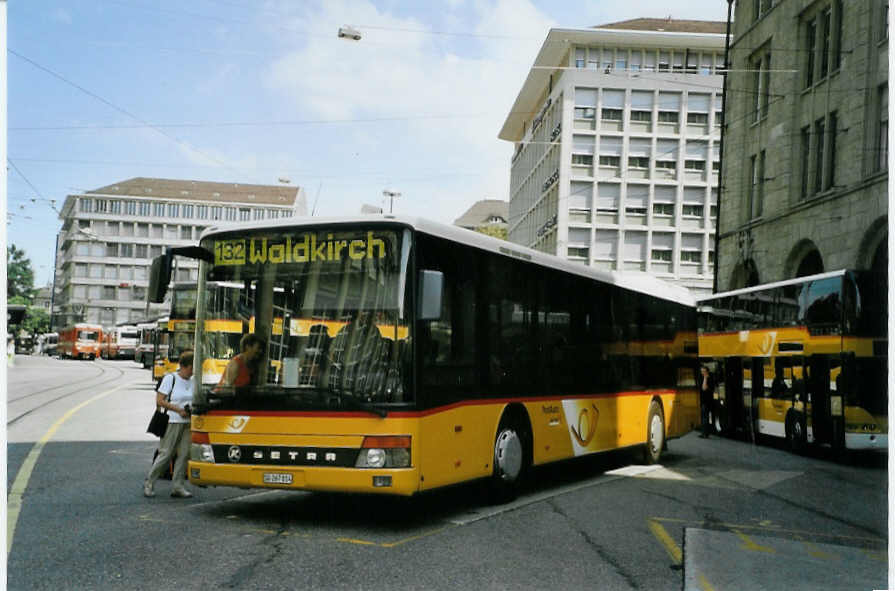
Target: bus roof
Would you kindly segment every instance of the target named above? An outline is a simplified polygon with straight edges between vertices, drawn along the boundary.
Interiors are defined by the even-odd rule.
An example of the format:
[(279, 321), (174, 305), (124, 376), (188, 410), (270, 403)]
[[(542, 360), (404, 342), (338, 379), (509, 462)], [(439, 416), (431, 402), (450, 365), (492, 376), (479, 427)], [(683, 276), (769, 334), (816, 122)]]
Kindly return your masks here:
[(691, 306), (695, 305), (695, 298), (686, 288), (670, 283), (643, 272), (617, 272), (594, 269), (590, 267), (474, 231), (417, 217), (388, 214), (366, 214), (352, 216), (330, 217), (279, 218), (275, 220), (222, 224), (208, 227), (200, 236), (201, 240), (219, 233), (243, 229), (248, 230), (279, 229), (293, 227), (364, 224), (369, 225), (402, 225), (459, 243), (553, 269), (557, 269), (656, 297)]
[(844, 269), (833, 271), (807, 276), (804, 276), (761, 285), (738, 289), (697, 298), (697, 303), (699, 304), (719, 298), (763, 291), (790, 285), (795, 285), (822, 279), (844, 276), (849, 270)]

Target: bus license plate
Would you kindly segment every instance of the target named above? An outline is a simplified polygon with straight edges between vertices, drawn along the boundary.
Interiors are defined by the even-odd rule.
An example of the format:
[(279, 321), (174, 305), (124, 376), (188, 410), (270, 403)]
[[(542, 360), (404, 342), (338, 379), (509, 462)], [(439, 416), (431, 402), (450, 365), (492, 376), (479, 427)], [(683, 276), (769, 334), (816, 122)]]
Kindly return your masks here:
[(267, 484), (292, 484), (293, 480), (293, 475), (290, 473), (263, 473), (263, 482)]

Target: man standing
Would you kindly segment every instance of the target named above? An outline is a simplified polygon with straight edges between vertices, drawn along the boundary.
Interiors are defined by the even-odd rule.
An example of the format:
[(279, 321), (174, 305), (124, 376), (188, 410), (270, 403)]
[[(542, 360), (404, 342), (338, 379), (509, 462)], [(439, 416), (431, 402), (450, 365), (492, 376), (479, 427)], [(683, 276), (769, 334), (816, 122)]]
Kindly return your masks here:
[(714, 381), (707, 367), (703, 364), (700, 368), (699, 388), (700, 394), (701, 422), (701, 431), (700, 438), (708, 438), (711, 430), (710, 419), (711, 410), (714, 403)]

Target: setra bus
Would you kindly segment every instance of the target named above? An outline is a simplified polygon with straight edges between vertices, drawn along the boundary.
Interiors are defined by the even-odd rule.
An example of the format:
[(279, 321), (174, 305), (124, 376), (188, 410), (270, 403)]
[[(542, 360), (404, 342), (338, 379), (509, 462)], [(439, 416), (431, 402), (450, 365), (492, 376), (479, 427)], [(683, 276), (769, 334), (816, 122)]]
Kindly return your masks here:
[[(657, 461), (667, 440), (688, 433), (698, 421), (695, 303), (687, 291), (645, 275), (621, 275), (599, 271), (456, 227), (391, 215), (236, 225), (206, 230), (198, 247), (172, 249), (154, 261), (150, 281), (150, 301), (162, 300), (174, 253), (200, 258), (196, 366), (209, 356), (202, 320), (227, 317), (244, 322), (267, 344), (247, 386), (235, 388), (199, 378), (193, 403), (190, 479), (194, 484), (381, 493), (407, 495), (474, 479), (488, 479), (497, 498), (511, 498), (531, 466), (619, 448), (639, 448), (648, 462)], [(240, 293), (229, 309), (221, 309), (202, 295), (211, 282), (239, 285)]]
[(868, 271), (842, 270), (726, 292), (698, 300), (700, 361), (709, 368), (716, 384), (716, 429), (727, 434), (754, 440), (764, 437), (785, 439), (792, 450), (800, 451), (809, 444), (824, 445), (838, 451), (846, 449), (887, 449), (887, 293), (885, 276)]
[(86, 323), (77, 323), (65, 327), (59, 332), (57, 349), (60, 356), (64, 358), (87, 359), (93, 360), (99, 357), (101, 344), (103, 339), (103, 329), (101, 325)]

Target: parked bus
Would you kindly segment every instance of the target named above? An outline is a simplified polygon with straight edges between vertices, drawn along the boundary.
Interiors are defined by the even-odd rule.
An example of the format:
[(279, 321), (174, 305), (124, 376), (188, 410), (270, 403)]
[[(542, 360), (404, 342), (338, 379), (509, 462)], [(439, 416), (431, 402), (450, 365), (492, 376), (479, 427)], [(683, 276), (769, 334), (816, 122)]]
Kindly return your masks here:
[(168, 317), (154, 320), (138, 324), (139, 341), (136, 347), (135, 354), (135, 361), (141, 364), (143, 368), (153, 370), (154, 375), (154, 360), (160, 355), (166, 354), (168, 342)]
[[(640, 448), (647, 462), (657, 461), (667, 440), (688, 433), (698, 421), (695, 303), (687, 291), (644, 275), (620, 275), (596, 270), (465, 230), (409, 218), (369, 217), (248, 224), (207, 230), (197, 247), (173, 249), (152, 263), (150, 301), (162, 301), (173, 253), (201, 258), (195, 365), (220, 354), (206, 344), (203, 319), (227, 317), (253, 324), (251, 331), (267, 344), (247, 386), (229, 388), (200, 377), (193, 405), (190, 479), (194, 484), (407, 494), (486, 477), (499, 498), (511, 497), (531, 466), (619, 448)], [(242, 286), (234, 307), (221, 310), (203, 296), (209, 283), (221, 281)]]
[(887, 293), (885, 276), (867, 271), (836, 271), (723, 293), (699, 301), (699, 352), (701, 361), (713, 373), (715, 384), (717, 428), (727, 434), (751, 439), (784, 437), (793, 451), (799, 451), (811, 443), (837, 449), (887, 449)]
[[(198, 291), (197, 282), (183, 282), (172, 285), (171, 309), (168, 320), (169, 345), (165, 359), (156, 359), (156, 366), (163, 366), (163, 372), (177, 371), (179, 355), (185, 350), (194, 348), (196, 313)], [(228, 314), (226, 318), (206, 318), (205, 323), (204, 337), (207, 344), (206, 350), (215, 352), (216, 356), (207, 356), (204, 360), (202, 376), (208, 381), (217, 384), (229, 359), (238, 352), (240, 339), (244, 333), (244, 323)], [(229, 309), (235, 304), (227, 299), (238, 297), (241, 290), (232, 285), (208, 283), (205, 292), (205, 298), (212, 302), (212, 308)]]
[(139, 334), (138, 327), (134, 325), (124, 325), (111, 328), (104, 333), (104, 341), (101, 353), (103, 358), (112, 359), (134, 359), (137, 346), (139, 342)]
[(58, 350), (61, 357), (67, 358), (88, 359), (92, 360), (98, 358), (104, 331), (100, 325), (85, 323), (78, 323), (65, 327), (60, 331), (58, 341)]

